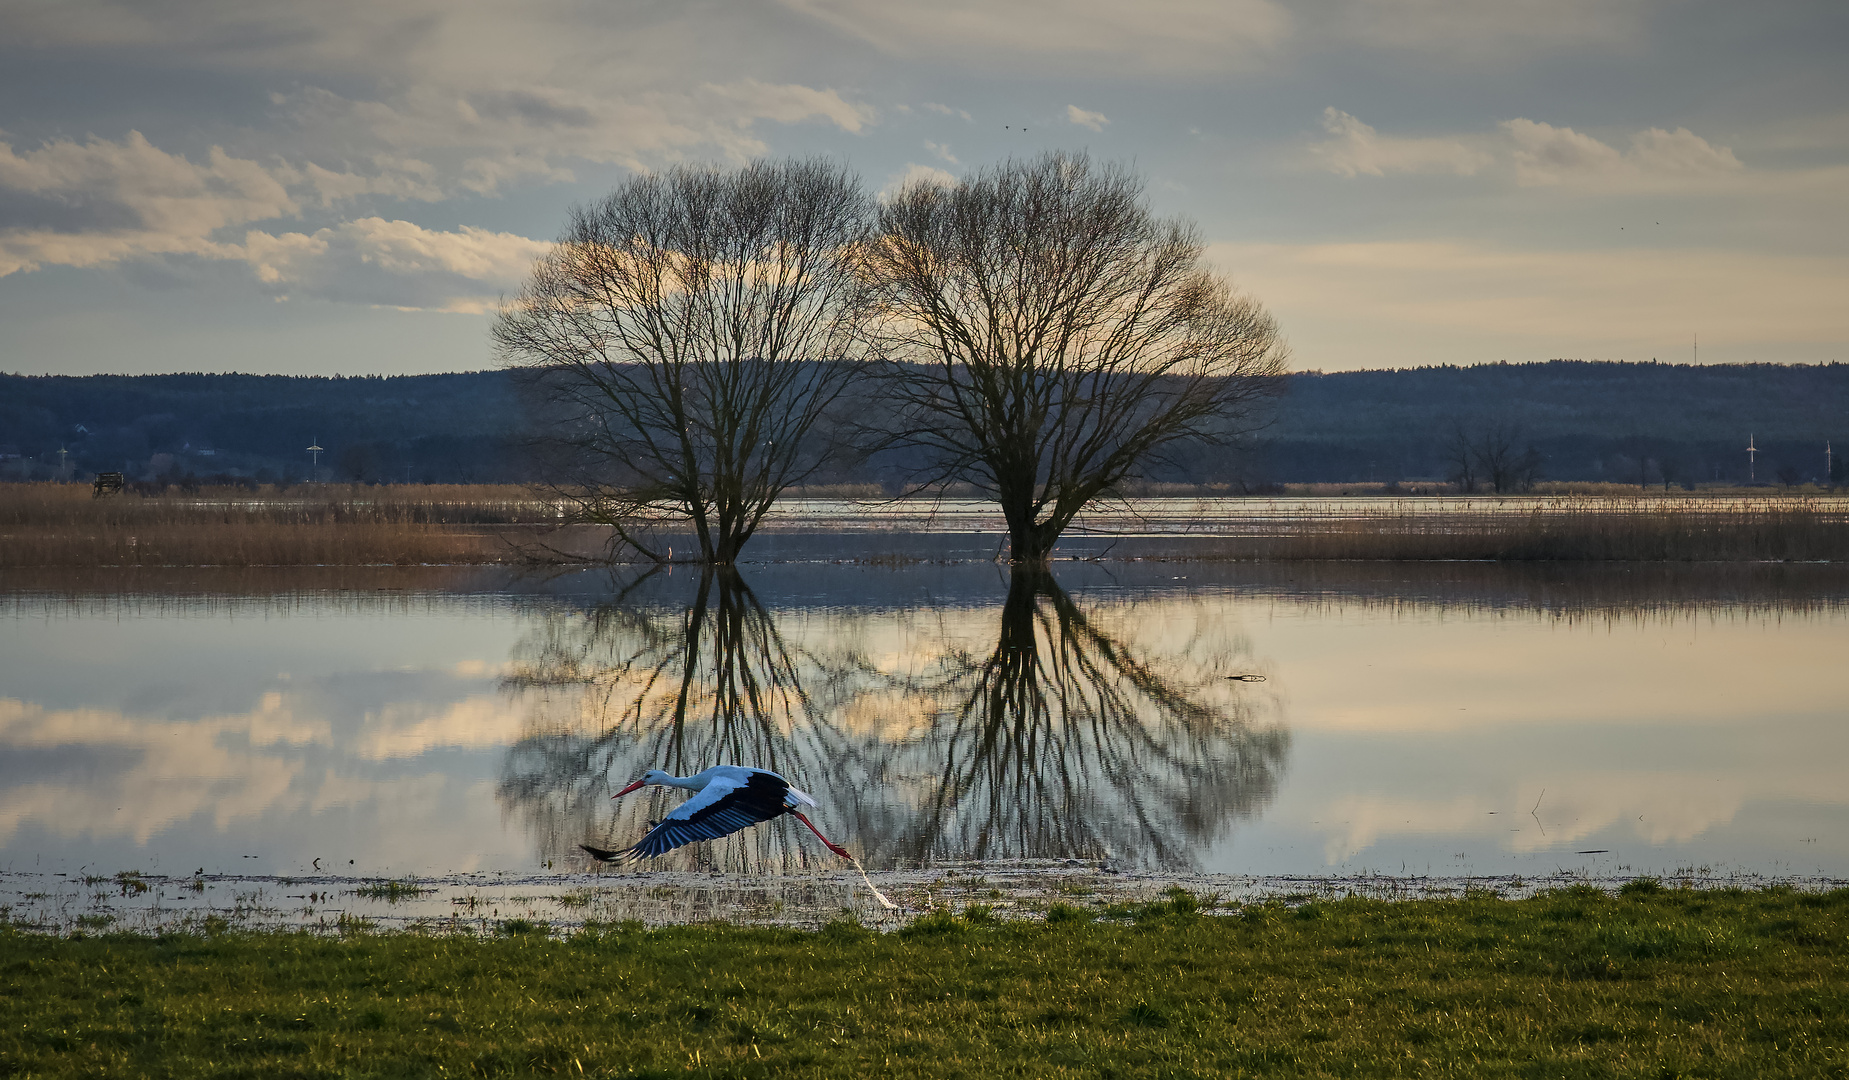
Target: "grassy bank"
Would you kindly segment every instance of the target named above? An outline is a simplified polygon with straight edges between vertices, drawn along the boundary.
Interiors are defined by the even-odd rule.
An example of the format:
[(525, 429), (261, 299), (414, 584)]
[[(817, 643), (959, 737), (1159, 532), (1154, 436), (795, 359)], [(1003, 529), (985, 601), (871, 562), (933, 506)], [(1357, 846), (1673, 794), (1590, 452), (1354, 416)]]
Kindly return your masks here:
[(0, 932), (0, 1075), (397, 1076), (565, 1074), (595, 1076), (1387, 1076), (1708, 1077), (1845, 1076), (1849, 1054), (1849, 893), (1660, 890), (1643, 881), (1612, 897), (1586, 886), (1523, 900), (1273, 902), (1209, 916), (1191, 896), (1096, 913), (1055, 906), (1045, 922), (1001, 922), (981, 908), (926, 917), (891, 935), (839, 923), (818, 933), (709, 926), (650, 931), (610, 926), (559, 939), (521, 923), (490, 939), (357, 934), (334, 940), (300, 935), (55, 938)]

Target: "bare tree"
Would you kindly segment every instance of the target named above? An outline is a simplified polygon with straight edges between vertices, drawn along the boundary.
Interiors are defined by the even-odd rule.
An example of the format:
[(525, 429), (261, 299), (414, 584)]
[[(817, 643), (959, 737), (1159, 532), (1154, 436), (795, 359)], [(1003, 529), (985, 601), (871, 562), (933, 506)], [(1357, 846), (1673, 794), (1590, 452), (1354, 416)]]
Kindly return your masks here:
[(1096, 165), (1084, 156), (1049, 154), (1031, 161), (1011, 161), (950, 186), (921, 181), (905, 188), (882, 208), (877, 238), (867, 246), (867, 274), (878, 298), (871, 327), (884, 356), (888, 402), (899, 413), (891, 441), (924, 453), (918, 485), (966, 481), (1001, 504), (1015, 562), (1041, 562), (1078, 511), (1144, 470), (1184, 440), (1227, 442), (1250, 428), (1255, 405), (1279, 388), (1287, 351), (1269, 314), (1202, 266), (1203, 245), (1192, 224), (1155, 218), (1143, 200), (1143, 180), (1121, 167)]
[(632, 179), (592, 206), (575, 208), (564, 236), (497, 320), (493, 334), (504, 364), (527, 371), (546, 409), (547, 442), (558, 493), (575, 503), (581, 519), (611, 525), (618, 539), (653, 559), (664, 558), (647, 529), (666, 520), (690, 523), (705, 563), (731, 564), (778, 496), (822, 465), (830, 448), (817, 445), (818, 424), (858, 370), (854, 328), (862, 290), (851, 255), (867, 231), (872, 209), (856, 178), (841, 167), (821, 160), (756, 162), (734, 171), (689, 167)]
[(1473, 439), (1461, 422), (1454, 420), (1451, 431), (1442, 448), (1442, 458), (1448, 469), (1448, 477), (1457, 487), (1460, 494), (1472, 494), (1478, 485), (1478, 457)]
[(1188, 867), (1238, 819), (1255, 815), (1271, 801), (1285, 768), (1291, 739), (1282, 726), (1254, 724), (1262, 709), (1238, 684), (1224, 680), (1222, 666), (1186, 662), (1202, 641), (1165, 656), (1112, 633), (1067, 594), (1044, 568), (1014, 567), (994, 649), (987, 655), (950, 654), (931, 678), (915, 682), (907, 690), (938, 702), (927, 738), (929, 772), (907, 775), (902, 763), (884, 775), (889, 786), (919, 794), (906, 827), (885, 829), (906, 864), (958, 858), (1107, 858), (1168, 867)]
[[(741, 764), (776, 770), (814, 791), (840, 772), (842, 741), (827, 688), (839, 683), (854, 687), (862, 669), (851, 643), (834, 650), (847, 658), (840, 662), (786, 641), (773, 617), (732, 567), (705, 567), (695, 581), (654, 571), (615, 590), (610, 602), (586, 609), (554, 608), (542, 613), (517, 645), (503, 686), (530, 694), (533, 716), (521, 738), (507, 749), (498, 790), (503, 808), (525, 820), (545, 855), (575, 855), (582, 840), (606, 843), (639, 835), (677, 801), (672, 793), (656, 791), (622, 804), (609, 803), (610, 787), (654, 767), (689, 774), (714, 764)], [(802, 866), (809, 855), (782, 823), (674, 854), (665, 865), (685, 868), (722, 866), (754, 873)], [(824, 684), (824, 699), (812, 700), (804, 679)]]
[(1488, 423), (1473, 430), (1460, 421), (1455, 421), (1441, 451), (1452, 480), (1462, 494), (1470, 494), (1483, 482), (1487, 482), (1496, 494), (1522, 493), (1531, 489), (1539, 477), (1543, 457), (1533, 444), (1521, 449), (1522, 431), (1519, 425), (1505, 421)]
[(1523, 432), (1518, 425), (1503, 421), (1490, 424), (1483, 428), (1474, 442), (1474, 452), (1479, 469), (1497, 494), (1521, 493), (1530, 490), (1538, 478), (1542, 458), (1538, 450), (1531, 445), (1519, 450)]
[(1666, 453), (1658, 458), (1659, 473), (1666, 493), (1670, 491), (1673, 485), (1682, 482), (1685, 467), (1681, 457), (1670, 453)]

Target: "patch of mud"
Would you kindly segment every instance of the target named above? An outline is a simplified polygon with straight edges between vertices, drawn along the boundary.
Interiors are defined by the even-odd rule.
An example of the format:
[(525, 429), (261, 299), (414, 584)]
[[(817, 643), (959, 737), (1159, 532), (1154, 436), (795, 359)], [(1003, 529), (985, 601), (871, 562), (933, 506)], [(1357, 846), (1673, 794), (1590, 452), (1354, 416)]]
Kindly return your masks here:
[[(491, 935), (511, 925), (533, 924), (561, 934), (588, 926), (629, 922), (655, 926), (707, 923), (815, 928), (844, 917), (878, 929), (896, 929), (923, 913), (985, 904), (999, 918), (1036, 919), (1055, 903), (1084, 908), (1149, 901), (1177, 887), (1214, 902), (1210, 910), (1227, 913), (1251, 902), (1282, 900), (1289, 903), (1354, 895), (1393, 900), (1451, 897), (1484, 890), (1511, 900), (1582, 883), (1613, 892), (1627, 880), (1562, 873), (1543, 877), (1245, 876), (1119, 872), (1106, 865), (1070, 861), (962, 864), (875, 873), (873, 883), (900, 907), (895, 913), (883, 909), (853, 872), (764, 877), (678, 872), (571, 872), (536, 875), (462, 874), (412, 879), (208, 875), (173, 877), (127, 872), (112, 876), (0, 872), (0, 924), (36, 934), (297, 931), (334, 935), (368, 930)], [(1849, 886), (1849, 881), (1706, 871), (1668, 877), (1665, 885), (1696, 888), (1762, 888), (1774, 884), (1821, 890)]]

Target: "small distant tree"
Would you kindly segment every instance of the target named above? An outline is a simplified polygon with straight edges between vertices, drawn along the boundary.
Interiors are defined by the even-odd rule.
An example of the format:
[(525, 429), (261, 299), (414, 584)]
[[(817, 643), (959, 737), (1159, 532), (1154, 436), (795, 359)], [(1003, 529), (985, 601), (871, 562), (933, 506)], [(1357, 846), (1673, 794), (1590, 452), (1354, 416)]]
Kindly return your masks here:
[(1481, 472), (1497, 494), (1521, 493), (1530, 490), (1538, 477), (1542, 457), (1533, 445), (1518, 449), (1522, 440), (1520, 426), (1507, 422), (1495, 422), (1483, 428), (1474, 442), (1474, 450)]
[(1462, 493), (1471, 493), (1484, 481), (1499, 495), (1530, 491), (1539, 478), (1543, 457), (1532, 444), (1522, 447), (1523, 438), (1520, 426), (1506, 421), (1497, 421), (1472, 430), (1461, 422), (1454, 421), (1452, 431), (1444, 446), (1445, 459), (1451, 470), (1451, 478)]
[(343, 446), (336, 455), (335, 473), (352, 483), (362, 483), (375, 478), (380, 458), (379, 448), (371, 442), (352, 442)]
[(1460, 494), (1472, 494), (1478, 485), (1478, 455), (1472, 438), (1461, 422), (1454, 421), (1451, 430), (1442, 447), (1442, 459), (1448, 470), (1447, 477), (1458, 489)]
[(1683, 479), (1684, 467), (1682, 459), (1676, 456), (1666, 454), (1658, 458), (1658, 466), (1664, 489), (1666, 493), (1672, 489), (1672, 485), (1678, 483)]
[(1227, 443), (1254, 427), (1256, 406), (1279, 389), (1287, 351), (1269, 314), (1202, 265), (1203, 243), (1191, 223), (1155, 217), (1144, 201), (1142, 179), (1122, 167), (1096, 165), (1086, 157), (1054, 153), (1029, 161), (1010, 161), (953, 184), (914, 182), (885, 204), (863, 266), (876, 296), (872, 334), (887, 361), (883, 389), (896, 417), (889, 439), (922, 457), (915, 484), (964, 481), (1001, 504), (1014, 562), (1042, 562), (1074, 515), (1186, 442)]
[(832, 450), (815, 439), (823, 418), (858, 371), (855, 327), (863, 289), (852, 258), (870, 225), (871, 203), (849, 171), (823, 160), (757, 161), (734, 171), (688, 166), (633, 179), (591, 206), (576, 208), (560, 243), (536, 265), (529, 283), (501, 312), (492, 333), (504, 363), (528, 373), (550, 431), (541, 445), (555, 492), (577, 505), (580, 519), (610, 525), (619, 541), (658, 561), (667, 555), (651, 538), (651, 526), (670, 521), (690, 523), (705, 563), (730, 565), (780, 494), (815, 472)]

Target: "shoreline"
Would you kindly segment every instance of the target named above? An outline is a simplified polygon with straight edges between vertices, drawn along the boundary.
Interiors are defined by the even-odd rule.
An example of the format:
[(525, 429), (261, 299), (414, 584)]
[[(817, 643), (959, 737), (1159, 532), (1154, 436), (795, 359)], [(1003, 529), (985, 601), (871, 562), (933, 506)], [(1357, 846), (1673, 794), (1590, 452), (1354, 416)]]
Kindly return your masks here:
[[(1595, 495), (1366, 497), (1153, 497), (1104, 502), (1077, 518), (1053, 551), (1052, 561), (1376, 562), (1849, 562), (1849, 496), (1828, 494), (1718, 496), (1644, 494), (1619, 497)], [(612, 549), (610, 527), (571, 522), (564, 507), (513, 487), (331, 488), (306, 494), (230, 489), (92, 498), (78, 485), (0, 485), (0, 571), (68, 567), (492, 566), (555, 567), (650, 564)], [(902, 565), (914, 562), (996, 562), (1005, 554), (1005, 526), (994, 504), (968, 498), (873, 501), (836, 497), (787, 499), (772, 510), (746, 549), (741, 562), (836, 561)], [(685, 527), (666, 521), (647, 530), (654, 545), (685, 558), (698, 544)]]
[(1118, 869), (1087, 860), (1031, 860), (872, 871), (868, 877), (899, 909), (883, 910), (852, 870), (825, 868), (807, 874), (753, 875), (674, 871), (463, 872), (425, 876), (158, 874), (130, 871), (89, 875), (0, 870), (0, 927), (53, 936), (101, 932), (150, 936), (189, 932), (346, 934), (357, 931), (492, 936), (514, 923), (561, 935), (620, 923), (655, 928), (717, 924), (814, 930), (845, 917), (878, 930), (900, 930), (923, 916), (980, 907), (1002, 921), (1042, 921), (1055, 906), (1099, 911), (1152, 902), (1181, 889), (1229, 915), (1250, 904), (1298, 904), (1354, 897), (1391, 902), (1481, 897), (1520, 900), (1585, 886), (1613, 896), (1632, 881), (1657, 881), (1668, 889), (1826, 892), (1849, 887), (1849, 878), (1701, 871), (1606, 874), (1561, 868), (1547, 875), (1198, 874)]

